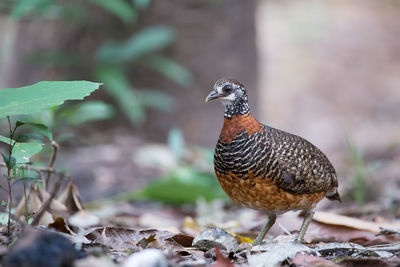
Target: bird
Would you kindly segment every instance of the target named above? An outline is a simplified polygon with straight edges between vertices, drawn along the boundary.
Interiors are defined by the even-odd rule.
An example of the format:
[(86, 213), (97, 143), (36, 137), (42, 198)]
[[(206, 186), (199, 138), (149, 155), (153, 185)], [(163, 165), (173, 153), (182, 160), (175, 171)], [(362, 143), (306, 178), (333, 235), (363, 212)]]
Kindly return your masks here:
[(233, 78), (221, 78), (214, 84), (213, 88), (206, 98), (205, 103), (214, 100), (218, 100), (222, 102), (224, 109), (224, 122), (214, 151), (214, 170), (221, 187), (232, 200), (248, 208), (263, 211), (269, 217), (267, 222), (252, 244), (257, 245), (262, 244), (264, 237), (276, 221), (277, 216), (289, 211), (301, 210), (305, 211), (305, 216), (297, 237), (294, 241), (303, 243), (305, 234), (315, 212), (316, 205), (325, 197), (330, 200), (342, 201), (338, 192), (338, 181), (335, 169), (325, 154), (313, 144), (299, 136), (283, 131), (261, 123), (254, 118), (251, 113), (245, 86)]

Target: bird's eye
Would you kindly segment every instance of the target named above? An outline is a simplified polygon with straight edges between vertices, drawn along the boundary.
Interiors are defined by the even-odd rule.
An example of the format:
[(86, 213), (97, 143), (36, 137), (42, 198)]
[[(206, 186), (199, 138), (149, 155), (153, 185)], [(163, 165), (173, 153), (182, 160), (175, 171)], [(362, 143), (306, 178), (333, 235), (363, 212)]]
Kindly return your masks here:
[(227, 84), (227, 86), (226, 84), (223, 88), (223, 92), (226, 93), (230, 93), (233, 89), (232, 85)]

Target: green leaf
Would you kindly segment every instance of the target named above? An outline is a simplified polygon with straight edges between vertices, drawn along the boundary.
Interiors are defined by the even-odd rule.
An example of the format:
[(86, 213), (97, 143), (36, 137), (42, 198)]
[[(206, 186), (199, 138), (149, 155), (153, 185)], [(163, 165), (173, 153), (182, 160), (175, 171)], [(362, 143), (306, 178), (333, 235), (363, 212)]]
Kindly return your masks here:
[(169, 27), (165, 26), (152, 26), (134, 34), (133, 36), (124, 43), (120, 44), (110, 43), (106, 43), (101, 46), (97, 52), (97, 59), (104, 62), (115, 63), (123, 63), (135, 60), (149, 53), (153, 52), (158, 51), (165, 48), (173, 43), (175, 39), (175, 33), (173, 29)]
[(96, 71), (96, 77), (107, 85), (105, 89), (118, 103), (120, 107), (125, 114), (130, 120), (134, 124), (142, 123), (145, 118), (143, 107), (140, 102), (134, 91), (131, 87), (128, 80), (122, 71), (116, 68), (109, 67), (107, 68), (101, 68)]
[(149, 199), (156, 200), (168, 203), (182, 204), (185, 203), (192, 203), (202, 197), (208, 201), (219, 198), (226, 198), (226, 194), (222, 191), (221, 187), (217, 184), (217, 179), (212, 175), (198, 172), (188, 168), (181, 168), (167, 176), (150, 183), (149, 185), (141, 190), (126, 195), (128, 199)]
[(0, 205), (2, 206), (6, 206), (7, 204), (7, 202), (3, 200), (2, 200)]
[(194, 78), (191, 72), (181, 65), (175, 61), (162, 56), (156, 55), (152, 55), (145, 58), (141, 63), (145, 66), (153, 70), (158, 72), (168, 78), (185, 87), (190, 85), (194, 82)]
[(43, 142), (44, 138), (40, 135), (28, 133), (24, 133), (26, 134), (20, 134), (16, 139), (17, 142), (36, 141)]
[(65, 100), (76, 99), (82, 99), (87, 96), (95, 90), (102, 84), (85, 81), (42, 81), (30, 86), (27, 86), (19, 88), (9, 88), (0, 90), (0, 119), (7, 116), (28, 114), (35, 113), (41, 110), (62, 104)]
[(115, 115), (115, 111), (112, 105), (107, 104), (101, 101), (88, 101), (64, 108), (58, 113), (58, 118), (65, 120), (66, 123), (70, 125), (78, 125), (87, 122), (103, 120), (110, 119)]
[[(9, 165), (13, 167), (13, 169), (16, 165), (20, 164), (24, 164), (29, 162), (30, 158), (41, 151), (43, 147), (43, 144), (35, 142), (23, 143), (19, 143), (6, 137), (0, 135), (0, 141), (9, 144), (14, 145), (11, 154), (11, 162), (14, 163)], [(8, 155), (6, 155), (2, 154), (3, 158), (7, 165), (8, 158)], [(15, 159), (15, 163), (13, 162)]]
[(141, 10), (145, 10), (150, 6), (151, 2), (151, 0), (132, 0), (136, 8), (140, 9)]
[(10, 16), (14, 19), (19, 19), (25, 16), (30, 13), (36, 9), (42, 9), (42, 10), (50, 6), (53, 2), (52, 0), (19, 0), (17, 1), (13, 1), (17, 3), (15, 3), (11, 11), (11, 12)]
[(43, 146), (43, 144), (35, 142), (31, 142), (27, 143), (16, 143), (12, 151), (12, 155), (16, 160), (16, 164), (24, 164), (29, 162), (31, 157), (38, 153), (42, 150)]
[(109, 12), (115, 15), (125, 22), (131, 22), (136, 21), (137, 17), (137, 12), (133, 9), (131, 5), (127, 4), (125, 1), (121, 0), (89, 0), (93, 3), (99, 6), (100, 6)]
[[(46, 125), (39, 123), (35, 123), (18, 121), (16, 123), (16, 127), (26, 126), (30, 126), (41, 134), (45, 136), (51, 141), (53, 141), (53, 135), (51, 131)], [(21, 140), (17, 140), (18, 142), (23, 141)], [(35, 139), (30, 139), (33, 140)], [(40, 140), (42, 140), (41, 138)]]

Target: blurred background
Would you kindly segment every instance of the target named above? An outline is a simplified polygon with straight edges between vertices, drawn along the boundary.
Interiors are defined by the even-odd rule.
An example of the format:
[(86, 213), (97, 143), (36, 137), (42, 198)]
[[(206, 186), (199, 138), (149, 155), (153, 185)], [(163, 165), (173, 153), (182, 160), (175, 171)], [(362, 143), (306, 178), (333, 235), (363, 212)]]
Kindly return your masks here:
[[(88, 1), (70, 0), (1, 0), (0, 8), (0, 88), (17, 87), (32, 84), (41, 80), (90, 80), (104, 83), (102, 89), (91, 95), (86, 102), (65, 104), (61, 109), (35, 115), (34, 119), (51, 126), (61, 147), (56, 166), (69, 171), (78, 187), (85, 202), (129, 191), (136, 192), (158, 177), (163, 182), (140, 194), (150, 197), (180, 202), (192, 201), (193, 195), (185, 196), (184, 189), (176, 199), (169, 199), (176, 185), (204, 188), (199, 194), (211, 193), (206, 198), (222, 197), (221, 191), (210, 192), (216, 183), (212, 168), (213, 150), (223, 123), (223, 107), (218, 103), (205, 104), (204, 100), (216, 80), (224, 76), (235, 77), (247, 87), (253, 115), (264, 123), (303, 136), (324, 151), (337, 169), (343, 197), (347, 203), (376, 203), (385, 209), (399, 212), (400, 194), (400, 6), (399, 0), (367, 1), (363, 0), (351, 1), (337, 0), (313, 1), (169, 0), (92, 0)], [(7, 133), (7, 128), (2, 124), (2, 134)]]

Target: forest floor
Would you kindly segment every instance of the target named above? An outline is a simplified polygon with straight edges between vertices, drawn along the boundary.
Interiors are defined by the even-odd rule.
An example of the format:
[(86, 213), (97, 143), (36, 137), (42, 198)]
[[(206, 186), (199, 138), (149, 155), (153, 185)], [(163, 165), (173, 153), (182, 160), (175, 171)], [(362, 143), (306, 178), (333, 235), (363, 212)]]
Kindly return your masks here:
[[(7, 226), (2, 227), (0, 251), (6, 266), (18, 266), (10, 263), (29, 260), (32, 267), (36, 259), (59, 263), (75, 261), (75, 266), (266, 266), (400, 266), (400, 217), (399, 200), (394, 192), (398, 190), (395, 179), (388, 179), (384, 188), (393, 188), (391, 193), (383, 194), (381, 185), (376, 185), (374, 194), (367, 195), (376, 177), (391, 177), (394, 167), (400, 156), (397, 150), (386, 153), (386, 157), (380, 157), (380, 150), (362, 155), (365, 165), (363, 180), (363, 202), (357, 204), (357, 184), (350, 178), (341, 180), (341, 193), (345, 202), (337, 203), (324, 200), (317, 206), (317, 211), (305, 237), (305, 244), (299, 244), (294, 241), (303, 219), (302, 212), (289, 212), (279, 216), (277, 222), (267, 235), (262, 245), (252, 246), (252, 242), (268, 219), (262, 212), (240, 207), (223, 197), (208, 201), (201, 198), (190, 198), (191, 192), (182, 192), (188, 203), (168, 204), (168, 197), (178, 200), (168, 191), (183, 184), (170, 184), (147, 199), (131, 198), (122, 192), (139, 190), (151, 181), (174, 179), (171, 174), (177, 169), (186, 170), (183, 174), (197, 179), (214, 179), (209, 151), (204, 152), (206, 156), (193, 148), (185, 149), (184, 155), (179, 159), (175, 157), (170, 145), (150, 144), (132, 137), (127, 132), (110, 133), (110, 139), (100, 140), (107, 145), (87, 146), (65, 148), (58, 161), (58, 167), (71, 170), (72, 180), (65, 180), (61, 191), (45, 209), (38, 223), (39, 227), (28, 226), (21, 220), (11, 223), (11, 235), (7, 235)], [(30, 198), (29, 213), (40, 211), (52, 193), (37, 187), (30, 190)], [(353, 177), (357, 169), (348, 159), (340, 170), (340, 177)], [(23, 218), (25, 208), (23, 198), (15, 211), (14, 218)], [(69, 242), (54, 236), (48, 235), (49, 231), (60, 233)], [(381, 168), (369, 168), (378, 156)], [(188, 178), (190, 189), (198, 185)], [(48, 252), (51, 247), (55, 253), (37, 253), (42, 250)], [(195, 176), (200, 171), (209, 176)], [(96, 140), (92, 135), (91, 141)]]

